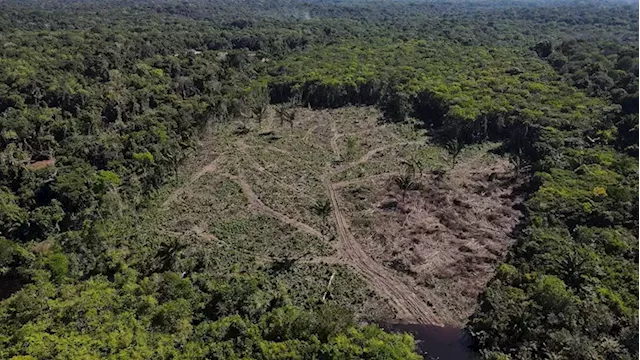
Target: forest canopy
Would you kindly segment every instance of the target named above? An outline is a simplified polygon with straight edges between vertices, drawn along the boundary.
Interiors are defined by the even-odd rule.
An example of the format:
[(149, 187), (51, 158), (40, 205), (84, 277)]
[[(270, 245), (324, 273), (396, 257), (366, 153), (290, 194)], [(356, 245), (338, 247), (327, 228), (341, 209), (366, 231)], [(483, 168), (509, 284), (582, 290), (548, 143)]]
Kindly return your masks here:
[(294, 303), (269, 274), (208, 274), (196, 260), (177, 262), (185, 244), (165, 242), (144, 246), (135, 230), (142, 210), (154, 206), (163, 189), (175, 180), (178, 167), (197, 148), (199, 137), (211, 123), (227, 122), (271, 104), (293, 103), (314, 108), (334, 108), (349, 105), (377, 105), (386, 122), (409, 122), (429, 131), (437, 142), (483, 143), (489, 140), (502, 142), (502, 151), (529, 165), (525, 218), (505, 263), (499, 266), (468, 326), (478, 350), (486, 359), (633, 359), (638, 353), (638, 2), (612, 1), (276, 1), (4, 1), (0, 17), (0, 356), (8, 359), (105, 358), (418, 359), (412, 336), (389, 334), (374, 325), (363, 325), (347, 310), (329, 302)]

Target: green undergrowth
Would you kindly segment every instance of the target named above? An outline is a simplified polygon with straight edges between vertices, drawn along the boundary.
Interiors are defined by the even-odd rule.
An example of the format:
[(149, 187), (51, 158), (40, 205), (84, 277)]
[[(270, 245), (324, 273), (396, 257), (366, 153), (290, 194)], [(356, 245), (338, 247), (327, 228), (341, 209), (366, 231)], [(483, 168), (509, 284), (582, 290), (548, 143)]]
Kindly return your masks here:
[[(616, 151), (617, 143), (628, 143), (627, 122), (615, 120), (620, 116), (620, 106), (600, 97), (590, 96), (562, 80), (552, 68), (527, 50), (506, 47), (488, 48), (414, 40), (392, 43), (375, 39), (366, 46), (348, 41), (291, 56), (278, 63), (278, 71), (266, 79), (276, 101), (297, 92), (310, 106), (333, 107), (351, 103), (376, 103), (387, 117), (401, 122), (413, 116), (437, 135), (437, 141), (481, 142), (491, 139), (504, 141), (504, 148), (516, 161), (531, 165), (533, 175), (526, 204), (527, 217), (512, 253), (481, 299), (480, 309), (470, 322), (470, 329), (486, 357), (540, 358), (549, 353), (586, 359), (590, 353), (631, 359), (637, 351), (631, 334), (637, 333), (637, 284), (637, 258), (631, 255), (637, 248), (637, 158)], [(355, 179), (375, 170), (368, 164), (340, 173), (340, 179)], [(600, 236), (607, 238), (604, 248), (596, 238)]]

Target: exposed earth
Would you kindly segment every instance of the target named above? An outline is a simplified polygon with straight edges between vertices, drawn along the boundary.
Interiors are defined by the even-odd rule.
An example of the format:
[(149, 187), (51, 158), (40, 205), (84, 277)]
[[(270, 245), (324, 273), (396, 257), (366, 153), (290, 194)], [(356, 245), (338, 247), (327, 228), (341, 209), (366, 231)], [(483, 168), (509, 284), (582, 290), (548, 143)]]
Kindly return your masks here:
[[(515, 190), (519, 184), (507, 159), (493, 153), (498, 144), (468, 147), (463, 150), (455, 166), (444, 149), (431, 143), (425, 132), (416, 130), (412, 125), (381, 124), (379, 111), (370, 107), (349, 107), (333, 110), (297, 109), (294, 126), (280, 122), (272, 108), (263, 121), (245, 120), (244, 124), (232, 123), (216, 124), (203, 139), (198, 154), (185, 164), (182, 183), (164, 201), (156, 226), (159, 232), (201, 244), (192, 251), (210, 252), (220, 246), (238, 255), (201, 266), (215, 268), (238, 265), (277, 268), (285, 264), (288, 272), (276, 274), (295, 291), (309, 291), (323, 300), (357, 304), (355, 310), (366, 318), (413, 324), (461, 327), (474, 310), (477, 298), (512, 242), (511, 234), (521, 214), (517, 208), (521, 201)], [(412, 186), (404, 193), (397, 185), (396, 178), (408, 173), (408, 163), (419, 163), (411, 172)], [(314, 213), (311, 206), (318, 201), (330, 201), (331, 213), (326, 218)]]

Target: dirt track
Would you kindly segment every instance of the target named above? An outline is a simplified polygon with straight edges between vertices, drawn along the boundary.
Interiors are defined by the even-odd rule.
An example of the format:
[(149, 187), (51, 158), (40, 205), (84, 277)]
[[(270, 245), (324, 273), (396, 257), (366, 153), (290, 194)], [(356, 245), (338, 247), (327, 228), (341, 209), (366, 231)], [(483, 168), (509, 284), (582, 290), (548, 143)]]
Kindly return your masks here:
[(314, 229), (308, 225), (291, 218), (272, 209), (264, 204), (253, 191), (250, 185), (242, 175), (236, 176), (228, 174), (223, 175), (232, 180), (238, 184), (251, 205), (258, 211), (262, 212), (283, 222), (296, 228), (299, 230), (322, 239), (326, 239), (318, 230)]
[[(411, 142), (401, 142), (387, 145), (375, 148), (370, 150), (357, 160), (356, 161), (345, 164), (334, 171), (334, 174), (340, 173), (359, 165), (363, 164), (367, 162), (375, 155), (383, 151), (394, 147), (419, 144), (423, 144), (423, 142), (417, 141)], [(333, 146), (334, 141), (332, 139), (332, 147), (334, 151), (338, 148)], [(333, 139), (336, 139), (335, 135)]]
[[(380, 143), (353, 161), (336, 164), (335, 160), (343, 159), (337, 140), (345, 135), (339, 133), (335, 120), (329, 112), (329, 120), (302, 130), (299, 138), (305, 142), (314, 134), (324, 137), (317, 139), (329, 145), (325, 150), (333, 153), (334, 165), (319, 163), (314, 178), (321, 181), (320, 194), (324, 192), (332, 206), (332, 216), (338, 242), (333, 244), (337, 251), (335, 255), (325, 258), (314, 258), (300, 261), (307, 263), (341, 263), (350, 266), (370, 283), (370, 288), (386, 299), (395, 310), (400, 321), (415, 324), (426, 324), (439, 326), (457, 324), (459, 320), (449, 306), (431, 290), (411, 285), (415, 283), (401, 273), (395, 271), (375, 253), (367, 243), (369, 235), (363, 235), (354, 219), (353, 228), (350, 228), (349, 218), (353, 219), (349, 199), (339, 192), (349, 186), (369, 181), (379, 182), (398, 173), (397, 170), (380, 174), (364, 176), (356, 179), (332, 182), (336, 175), (348, 170), (376, 159), (376, 155), (386, 150), (408, 145), (424, 144), (424, 141), (408, 141), (409, 139), (396, 138), (390, 143)], [(270, 163), (260, 162), (260, 153), (275, 153), (298, 162), (303, 162), (297, 155), (295, 147), (283, 148), (267, 145), (246, 144), (244, 138), (240, 137), (231, 142), (230, 147), (213, 161), (197, 169), (184, 186), (172, 193), (163, 205), (164, 209), (179, 198), (189, 187), (206, 174), (213, 173), (231, 180), (239, 186), (252, 211), (261, 213), (291, 226), (299, 231), (330, 243), (329, 235), (325, 234), (307, 223), (301, 221), (297, 214), (292, 214), (285, 208), (270, 207), (256, 194), (249, 181), (244, 175), (253, 171), (270, 177), (279, 187), (288, 189), (311, 201), (319, 195), (309, 196), (300, 188), (279, 178), (277, 174), (265, 169)], [(439, 249), (432, 249), (418, 266), (433, 267), (435, 263), (445, 263), (449, 255)], [(201, 238), (212, 241), (218, 240), (212, 233), (210, 237), (202, 230), (195, 233)], [(268, 116), (261, 127), (271, 129), (273, 125), (273, 116)], [(470, 171), (467, 164), (460, 164), (452, 174)], [(465, 245), (474, 249), (481, 246), (474, 239)], [(233, 161), (233, 157), (237, 157), (240, 152), (242, 161)], [(269, 203), (268, 194), (262, 193), (265, 202)], [(476, 162), (472, 158), (469, 163)]]
[(396, 278), (383, 267), (366, 254), (349, 230), (347, 222), (341, 212), (338, 197), (330, 183), (326, 182), (326, 186), (332, 204), (333, 214), (340, 239), (342, 257), (371, 283), (371, 287), (387, 298), (397, 311), (399, 317), (403, 320), (425, 324), (442, 325), (425, 302), (418, 297), (415, 292), (400, 280)]
[[(417, 293), (383, 266), (371, 258), (362, 248), (349, 229), (348, 222), (342, 214), (339, 198), (335, 191), (334, 186), (344, 187), (343, 183), (332, 184), (328, 179), (333, 175), (367, 162), (375, 155), (391, 147), (420, 143), (421, 142), (401, 142), (372, 149), (358, 159), (334, 169), (327, 165), (323, 178), (323, 182), (332, 205), (332, 210), (339, 238), (338, 257), (345, 263), (351, 266), (366, 279), (370, 282), (372, 288), (387, 299), (397, 312), (399, 318), (407, 322), (437, 325), (443, 325), (442, 319), (437, 317), (425, 301), (421, 299)], [(326, 239), (319, 231), (303, 223), (278, 212), (265, 205), (254, 192), (250, 185), (242, 175), (235, 176), (228, 174), (223, 175), (236, 182), (241, 188), (252, 207), (256, 210), (273, 217), (302, 231), (319, 238)], [(329, 143), (336, 159), (340, 159), (340, 155), (337, 140), (343, 135), (338, 133), (335, 123), (331, 120), (331, 131), (333, 135)], [(205, 173), (204, 168), (195, 175)], [(267, 149), (274, 150), (272, 146)]]
[[(327, 179), (331, 176), (368, 161), (375, 154), (393, 146), (397, 146), (410, 143), (400, 143), (372, 149), (359, 159), (333, 170), (328, 166), (322, 179), (332, 205), (332, 210), (340, 242), (339, 254), (365, 278), (370, 282), (372, 288), (389, 300), (397, 312), (398, 318), (415, 323), (438, 325), (443, 325), (426, 303), (412, 289), (369, 256), (362, 248), (349, 229), (348, 222), (342, 214), (340, 202), (334, 186), (343, 186), (343, 183), (333, 184)], [(337, 131), (334, 120), (331, 120), (331, 129), (333, 136), (331, 140), (331, 147), (336, 158), (340, 157), (339, 150), (335, 141), (341, 136)]]
[[(372, 149), (356, 160), (333, 169), (327, 164), (322, 180), (329, 198), (332, 204), (332, 210), (339, 238), (338, 257), (343, 262), (351, 266), (366, 279), (370, 282), (372, 288), (387, 299), (397, 312), (399, 319), (415, 323), (438, 325), (443, 325), (442, 320), (436, 316), (426, 302), (420, 298), (417, 293), (383, 266), (370, 257), (362, 248), (349, 229), (348, 222), (342, 214), (340, 201), (333, 186), (344, 186), (344, 183), (333, 184), (327, 179), (336, 174), (367, 162), (376, 154), (393, 147), (421, 143), (419, 142), (399, 142)], [(324, 235), (319, 231), (303, 223), (276, 211), (265, 205), (254, 192), (248, 182), (242, 175), (242, 169), (239, 169), (239, 175), (222, 174), (237, 183), (250, 204), (255, 210), (273, 217), (306, 233), (326, 240)], [(334, 121), (330, 121), (332, 135), (330, 143), (335, 159), (341, 158), (337, 141), (342, 135), (337, 132), (337, 128)], [(191, 183), (208, 171), (215, 168), (215, 161), (198, 172), (192, 178)], [(280, 150), (270, 145), (268, 149), (273, 151)], [(293, 155), (287, 151), (285, 155)], [(305, 136), (309, 135), (308, 131)]]
[(195, 183), (199, 179), (206, 174), (215, 172), (218, 168), (220, 164), (224, 162), (225, 158), (221, 156), (215, 159), (211, 162), (203, 167), (197, 172), (191, 176), (186, 184), (179, 188), (175, 191), (163, 202), (162, 207), (166, 209), (169, 205), (177, 200), (187, 187)]

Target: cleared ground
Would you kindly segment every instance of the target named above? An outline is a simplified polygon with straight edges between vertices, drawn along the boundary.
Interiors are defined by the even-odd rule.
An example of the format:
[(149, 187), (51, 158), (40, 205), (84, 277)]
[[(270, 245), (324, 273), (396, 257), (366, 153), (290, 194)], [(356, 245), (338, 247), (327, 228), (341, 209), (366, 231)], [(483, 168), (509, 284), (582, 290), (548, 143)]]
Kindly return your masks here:
[[(293, 126), (280, 122), (272, 108), (263, 121), (247, 120), (243, 126), (237, 123), (215, 125), (203, 138), (201, 149), (184, 167), (182, 185), (166, 197), (155, 225), (158, 232), (180, 238), (203, 264), (197, 265), (212, 271), (263, 269), (290, 287), (293, 297), (308, 297), (347, 305), (370, 318), (395, 316), (405, 322), (439, 325), (461, 325), (473, 310), (477, 295), (490, 278), (497, 261), (503, 256), (511, 241), (509, 235), (521, 214), (513, 208), (520, 200), (511, 193), (516, 186), (508, 160), (490, 153), (494, 145), (465, 148), (453, 170), (450, 157), (442, 148), (430, 144), (426, 135), (409, 125), (381, 124), (378, 110), (368, 107), (349, 107), (340, 109), (315, 111), (299, 107)], [(403, 194), (394, 178), (407, 172), (407, 163), (421, 164), (412, 177), (412, 186)], [(331, 213), (324, 217), (313, 211), (313, 204), (319, 201), (330, 201)]]

